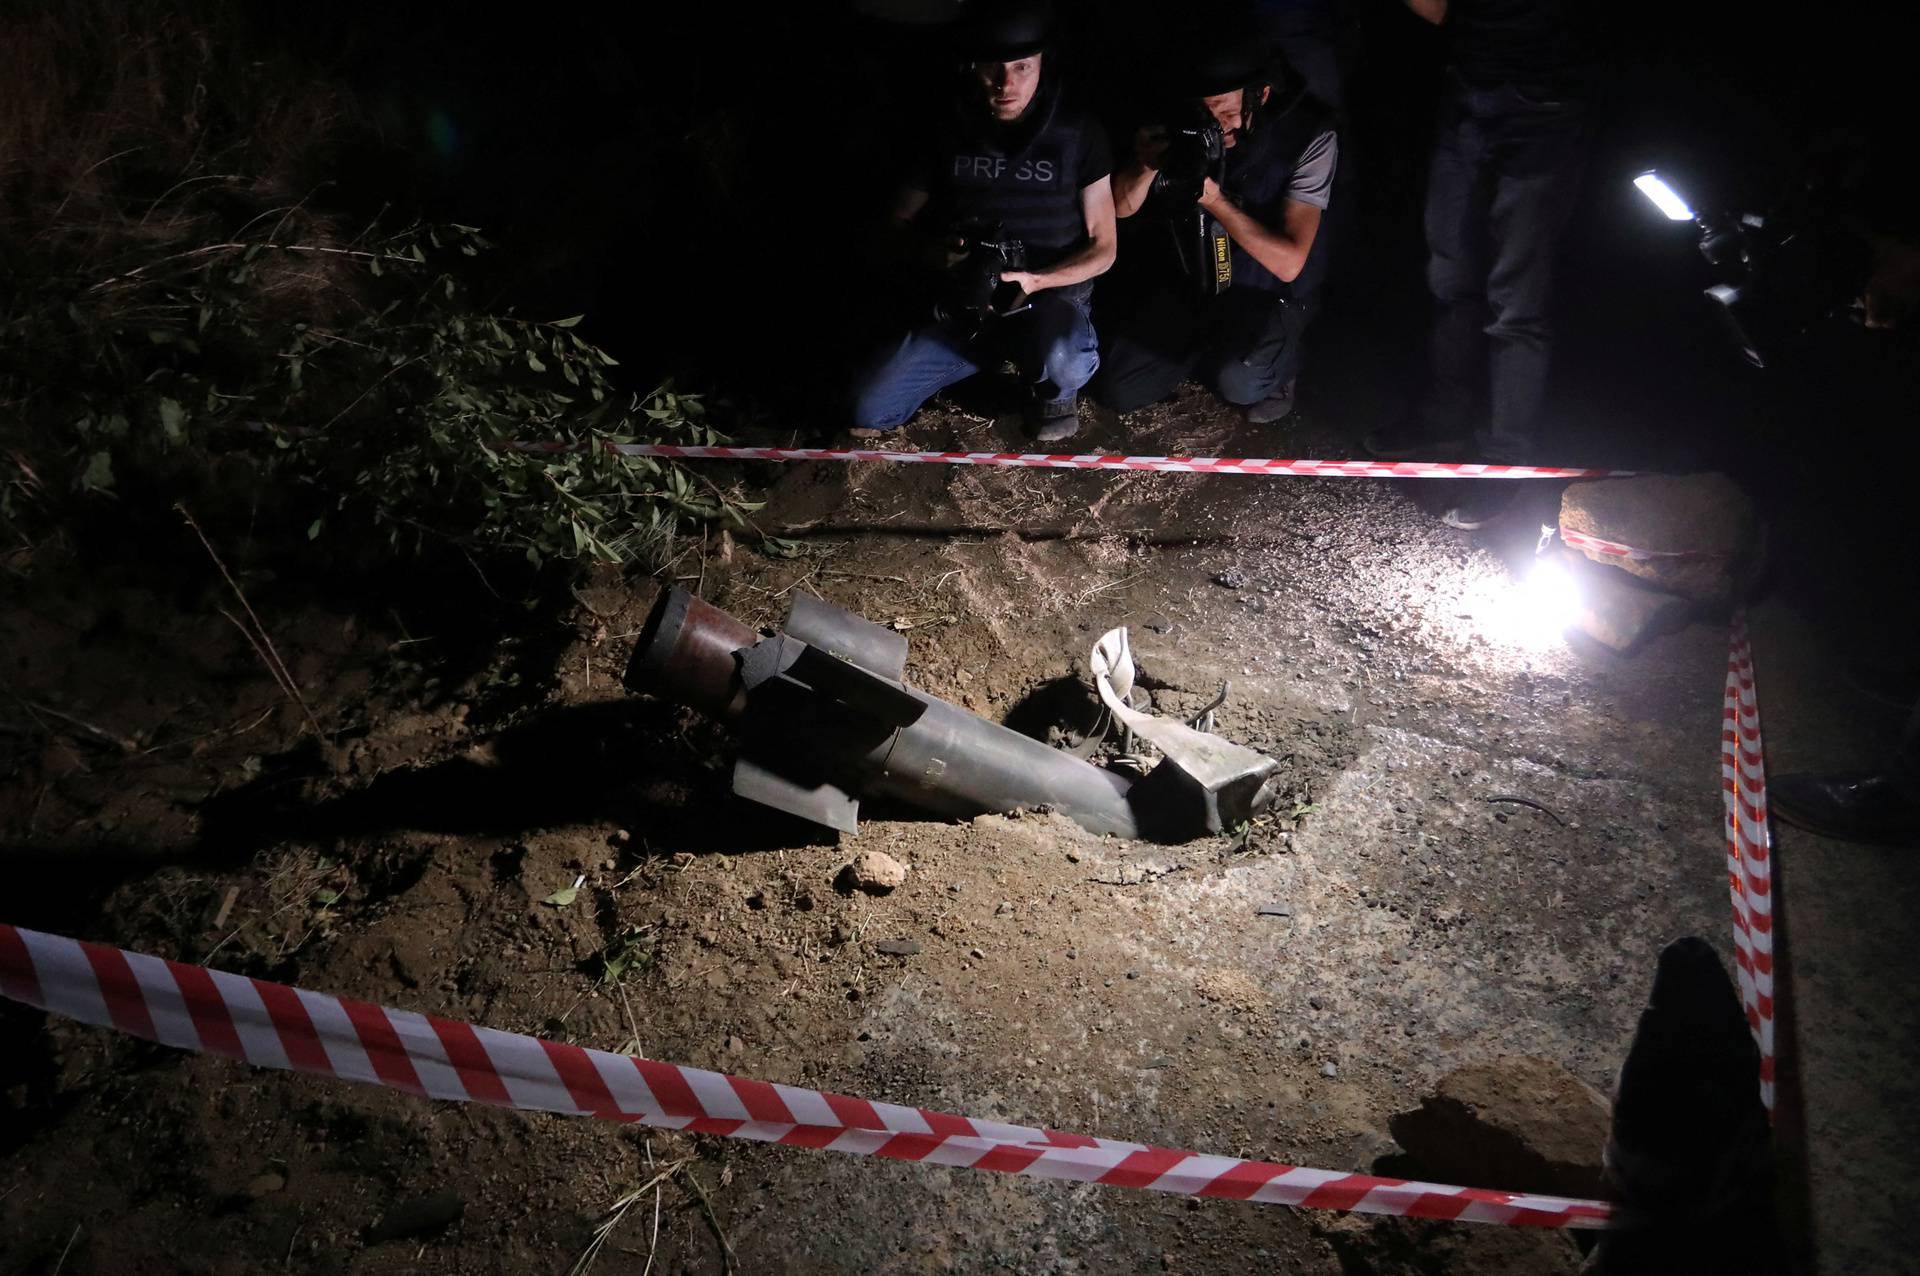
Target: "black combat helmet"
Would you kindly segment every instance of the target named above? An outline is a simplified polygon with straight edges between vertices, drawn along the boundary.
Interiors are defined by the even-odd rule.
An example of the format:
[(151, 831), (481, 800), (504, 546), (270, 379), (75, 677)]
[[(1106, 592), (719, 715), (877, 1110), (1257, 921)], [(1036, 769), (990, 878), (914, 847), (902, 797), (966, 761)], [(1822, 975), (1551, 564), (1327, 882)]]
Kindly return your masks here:
[(1256, 27), (1249, 21), (1224, 17), (1220, 20), (1198, 23), (1173, 61), (1171, 89), (1180, 97), (1197, 98), (1211, 97), (1262, 84), (1273, 84), (1277, 96), (1284, 96), (1291, 90), (1289, 70), (1284, 60), (1275, 54)]
[(961, 57), (967, 62), (1012, 62), (1044, 52), (1049, 46), (1053, 32), (1053, 7), (1049, 0), (969, 0), (955, 27)]

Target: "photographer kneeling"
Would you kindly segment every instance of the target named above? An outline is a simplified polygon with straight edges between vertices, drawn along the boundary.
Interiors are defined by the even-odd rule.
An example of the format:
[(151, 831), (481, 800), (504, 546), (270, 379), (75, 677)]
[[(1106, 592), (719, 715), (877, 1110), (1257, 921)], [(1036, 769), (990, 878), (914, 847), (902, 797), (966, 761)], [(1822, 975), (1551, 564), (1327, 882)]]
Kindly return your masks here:
[(900, 427), (936, 392), (1010, 357), (1028, 387), (1028, 422), (1042, 441), (1068, 438), (1078, 429), (1077, 393), (1098, 367), (1099, 355), (1090, 317), (1092, 281), (1113, 263), (1116, 243), (1109, 146), (1099, 124), (1064, 100), (1049, 44), (1050, 11), (1044, 3), (980, 3), (961, 28), (964, 82), (953, 118), (940, 130), (892, 208), (895, 230), (934, 277), (914, 293), (918, 312), (908, 330), (885, 345), (855, 382), (852, 411), (855, 434), (874, 434)]
[(1189, 376), (1198, 376), (1257, 425), (1276, 421), (1289, 414), (1309, 307), (1299, 304), (1322, 268), (1314, 246), (1333, 183), (1338, 143), (1327, 112), (1309, 97), (1283, 62), (1269, 62), (1251, 41), (1224, 39), (1191, 59), (1181, 79), (1196, 109), (1191, 125), (1140, 129), (1134, 159), (1114, 176), (1116, 213), (1137, 220), (1129, 235), (1147, 241), (1138, 253), (1131, 238), (1121, 294), (1110, 316), (1103, 297), (1103, 368), (1093, 392), (1123, 414), (1167, 397)]

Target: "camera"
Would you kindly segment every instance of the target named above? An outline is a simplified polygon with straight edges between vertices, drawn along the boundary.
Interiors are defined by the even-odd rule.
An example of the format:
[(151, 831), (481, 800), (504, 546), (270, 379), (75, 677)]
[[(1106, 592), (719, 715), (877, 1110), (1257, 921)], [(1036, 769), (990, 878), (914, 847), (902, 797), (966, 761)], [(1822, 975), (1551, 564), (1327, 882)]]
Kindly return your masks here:
[(1230, 238), (1218, 221), (1197, 205), (1206, 177), (1219, 183), (1224, 179), (1225, 133), (1217, 123), (1210, 121), (1198, 125), (1171, 129), (1151, 187), (1172, 235), (1174, 254), (1181, 271), (1204, 297), (1224, 292), (1232, 282), (1232, 247)]
[(1001, 279), (1002, 272), (1026, 270), (1025, 243), (1008, 237), (999, 223), (968, 222), (955, 231), (964, 246), (964, 256), (947, 274), (943, 295), (935, 302), (934, 315), (938, 322), (977, 325), (991, 318), (1013, 315), (1029, 307), (1024, 290)]
[(1177, 128), (1168, 131), (1168, 144), (1161, 157), (1153, 185), (1154, 192), (1185, 203), (1197, 201), (1201, 194), (1203, 179), (1210, 176), (1218, 182), (1222, 174), (1226, 148), (1224, 132), (1217, 123), (1209, 122), (1200, 126)]
[(1794, 342), (1819, 323), (1847, 312), (1860, 295), (1871, 263), (1867, 244), (1842, 226), (1810, 188), (1764, 212), (1697, 212), (1655, 172), (1634, 179), (1637, 187), (1672, 221), (1692, 221), (1700, 230), (1699, 251), (1718, 279), (1705, 291), (1745, 360), (1760, 369), (1777, 363)]

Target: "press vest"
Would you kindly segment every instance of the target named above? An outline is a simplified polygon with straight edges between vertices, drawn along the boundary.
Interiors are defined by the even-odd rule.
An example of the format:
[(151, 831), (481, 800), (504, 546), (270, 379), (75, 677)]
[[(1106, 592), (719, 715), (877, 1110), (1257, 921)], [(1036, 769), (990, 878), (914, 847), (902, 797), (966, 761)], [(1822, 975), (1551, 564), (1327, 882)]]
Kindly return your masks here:
[(1110, 174), (1110, 153), (1099, 123), (1067, 102), (1057, 90), (1043, 89), (1021, 120), (1005, 125), (955, 114), (928, 158), (924, 176), (930, 196), (930, 225), (957, 226), (966, 222), (1000, 223), (1008, 237), (1024, 242), (1029, 269), (1044, 269), (1085, 246), (1090, 241), (1080, 200), (1081, 188)]
[[(1261, 112), (1252, 131), (1226, 154), (1223, 189), (1234, 202), (1267, 224), (1277, 225), (1296, 164), (1314, 140), (1332, 127), (1330, 114), (1311, 97), (1297, 94), (1289, 104)], [(1289, 287), (1237, 243), (1233, 247), (1233, 285), (1282, 292)]]

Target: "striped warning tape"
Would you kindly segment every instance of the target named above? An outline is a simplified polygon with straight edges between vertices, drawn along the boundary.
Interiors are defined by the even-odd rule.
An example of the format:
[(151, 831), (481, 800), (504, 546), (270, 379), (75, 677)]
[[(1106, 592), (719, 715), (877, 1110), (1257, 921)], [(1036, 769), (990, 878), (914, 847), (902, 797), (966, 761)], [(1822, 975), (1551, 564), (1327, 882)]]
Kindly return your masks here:
[(1722, 774), (1737, 983), (1747, 1017), (1760, 1049), (1762, 1099), (1770, 1115), (1774, 1111), (1775, 1086), (1773, 902), (1770, 835), (1762, 733), (1751, 655), (1744, 615), (1736, 615), (1733, 627), (1723, 705)]
[(1691, 560), (1727, 557), (1723, 553), (1700, 550), (1652, 550), (1635, 547), (1566, 528), (1563, 524), (1557, 529), (1561, 540), (1570, 547), (1595, 552), (1606, 556), (1626, 558), (1635, 561), (1670, 560)]
[(535, 442), (510, 445), (512, 450), (540, 454), (564, 454), (596, 451), (623, 456), (686, 459), (752, 460), (787, 462), (876, 462), (1104, 470), (1123, 470), (1280, 476), (1388, 478), (1579, 479), (1630, 476), (1635, 471), (1604, 469), (1438, 462), (1123, 455), (706, 446), (633, 443), (599, 440), (591, 442)]
[[(1338, 460), (1096, 454), (1061, 454), (871, 449), (786, 448), (721, 445), (675, 445), (596, 439), (584, 441), (527, 441), (496, 444), (504, 450), (537, 455), (600, 454), (674, 459), (755, 460), (781, 462), (884, 462), (972, 466), (1118, 470), (1312, 477), (1510, 479), (1586, 479), (1635, 476), (1638, 470), (1411, 461)], [(247, 429), (297, 439), (324, 437), (319, 430), (253, 421)]]
[(421, 1097), (597, 1117), (757, 1141), (1024, 1175), (1307, 1208), (1520, 1226), (1598, 1228), (1611, 1223), (1614, 1208), (1606, 1202), (1448, 1186), (1188, 1152), (940, 1113), (614, 1054), (343, 998), (0, 924), (0, 996), (181, 1049), (206, 1052), (253, 1064), (386, 1085)]

